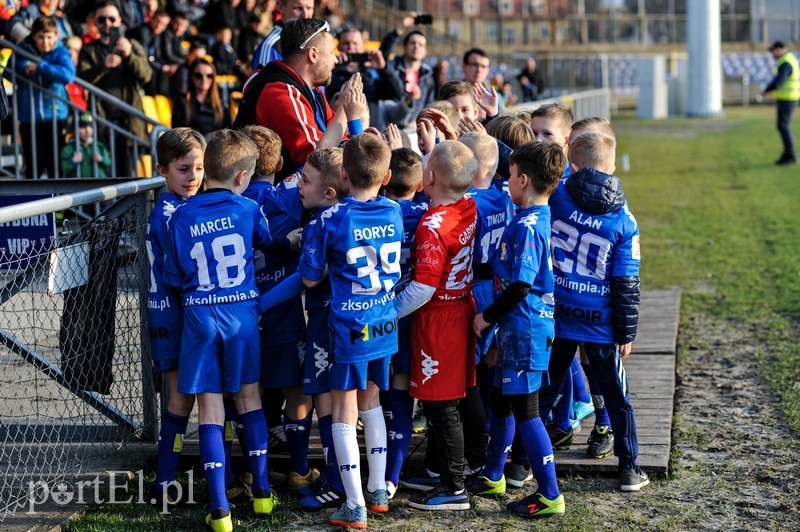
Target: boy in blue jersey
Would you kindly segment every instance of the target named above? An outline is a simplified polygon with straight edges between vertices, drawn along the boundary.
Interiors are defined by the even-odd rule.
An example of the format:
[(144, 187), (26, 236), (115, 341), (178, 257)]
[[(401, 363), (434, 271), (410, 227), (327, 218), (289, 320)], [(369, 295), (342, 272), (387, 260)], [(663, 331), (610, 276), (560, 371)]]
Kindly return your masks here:
[[(310, 396), (304, 395), (302, 362), (305, 355), (305, 321), (301, 297), (297, 295), (264, 312), (260, 320), (261, 350), (261, 385), (266, 390), (281, 388), (286, 401), (282, 423), (290, 457), (290, 467), (287, 486), (290, 490), (297, 491), (307, 486), (319, 476), (319, 472), (308, 464), (308, 447), (312, 418), (312, 402)], [(288, 238), (292, 249), (268, 253), (254, 252), (256, 282), (260, 293), (266, 293), (296, 270), (299, 256), (300, 228), (303, 209), (297, 189), (282, 182), (273, 186), (275, 174), (282, 166), (281, 140), (272, 130), (259, 126), (247, 126), (241, 130), (256, 144), (259, 151), (254, 177), (243, 195), (257, 202), (267, 218), (273, 238)]]
[[(382, 399), (384, 414), (387, 420), (388, 435), (386, 477), (386, 487), (391, 499), (400, 483), (400, 473), (411, 441), (413, 409), (414, 400), (409, 394), (410, 372), (410, 316), (398, 320), (398, 350), (392, 358), (392, 380), (390, 389)], [(402, 211), (403, 223), (402, 255), (400, 264), (401, 280), (396, 289), (399, 292), (411, 278), (411, 251), (414, 240), (414, 235), (421, 219), (428, 209), (428, 204), (423, 201), (414, 201), (417, 194), (422, 191), (422, 158), (410, 148), (399, 148), (392, 151), (390, 164), (391, 178), (383, 191), (383, 195), (398, 203)]]
[(528, 143), (514, 150), (510, 163), (509, 190), (514, 201), (521, 208), (502, 236), (502, 249), (494, 265), (497, 299), (473, 320), (475, 332), (480, 335), (492, 323), (498, 323), (499, 359), (491, 398), (492, 414), (490, 433), (491, 443), (485, 467), (481, 474), (470, 479), (468, 488), (472, 494), (495, 495), (505, 492), (504, 464), (516, 429), (530, 459), (538, 485), (537, 492), (506, 506), (512, 514), (533, 518), (564, 514), (564, 499), (558, 490), (552, 446), (539, 415), (539, 388), (548, 381), (547, 371), (554, 328), (553, 317), (553, 291), (554, 285), (549, 245), (550, 227), (548, 199), (559, 183), (567, 161), (562, 149), (554, 143)]
[(180, 289), (184, 310), (184, 328), (181, 343), (181, 363), (178, 370), (178, 392), (198, 396), (200, 452), (209, 492), (211, 513), (205, 521), (215, 531), (232, 531), (230, 510), (225, 491), (225, 459), (223, 437), (224, 410), (223, 393), (232, 394), (235, 398), (249, 469), (253, 476), (253, 507), (256, 514), (270, 514), (278, 501), (267, 480), (267, 429), (259, 395), (260, 353), (258, 330), (257, 292), (253, 262), (253, 247), (266, 248), (272, 241), (267, 221), (256, 203), (239, 195), (249, 184), (258, 154), (255, 144), (241, 132), (221, 129), (208, 143), (204, 159), (209, 189), (190, 198), (175, 210), (169, 222), (170, 245), (165, 255), (164, 266), (165, 282)]
[[(303, 368), (303, 392), (309, 396), (313, 396), (314, 406), (317, 412), (320, 437), (326, 468), (319, 482), (312, 484), (311, 489), (304, 491), (300, 504), (305, 508), (315, 510), (328, 507), (339, 507), (345, 499), (344, 490), (333, 446), (332, 419), (332, 409), (329, 376), (332, 361), (329, 331), (331, 288), (329, 280), (325, 278), (319, 285), (306, 290), (305, 306), (308, 317), (305, 346), (306, 350)], [(324, 225), (319, 221), (322, 213), (348, 195), (350, 185), (342, 175), (342, 150), (338, 148), (326, 148), (311, 153), (305, 164), (297, 186), (303, 207), (312, 213), (312, 218), (306, 226), (303, 238), (303, 248), (317, 239), (316, 233)]]
[[(331, 308), (330, 331), (334, 362), (329, 374), (332, 400), (333, 442), (347, 499), (328, 519), (332, 524), (353, 528), (367, 528), (366, 505), (377, 511), (388, 511), (388, 494), (385, 488), (386, 429), (379, 400), (379, 389), (388, 389), (390, 357), (397, 351), (397, 311), (394, 304), (394, 288), (399, 279), (402, 235), (402, 214), (397, 204), (376, 194), (389, 180), (390, 149), (376, 136), (367, 133), (355, 136), (344, 145), (343, 170), (350, 184), (350, 196), (322, 213), (314, 239), (304, 245), (299, 268), (307, 288), (321, 283), (327, 266), (331, 287)], [(369, 477), (366, 494), (362, 493), (358, 446), (355, 427), (358, 417), (362, 418), (369, 465)]]
[(158, 462), (155, 482), (150, 499), (162, 507), (173, 502), (167, 495), (167, 488), (174, 480), (188, 422), (194, 403), (194, 396), (178, 392), (178, 367), (183, 326), (182, 311), (174, 292), (163, 281), (163, 262), (165, 250), (169, 243), (167, 224), (177, 206), (198, 191), (203, 179), (203, 159), (206, 143), (201, 133), (189, 128), (176, 128), (168, 131), (159, 138), (156, 146), (158, 163), (157, 170), (166, 180), (166, 191), (160, 194), (150, 215), (147, 228), (146, 243), (150, 265), (150, 279), (148, 287), (148, 317), (151, 355), (155, 371), (166, 378), (169, 391), (169, 400), (161, 424), (158, 443)]
[(630, 403), (627, 379), (622, 361), (629, 356), (638, 325), (640, 248), (638, 225), (628, 206), (618, 178), (612, 175), (615, 168), (615, 139), (601, 133), (586, 133), (575, 138), (571, 146), (571, 161), (576, 171), (568, 180), (562, 182), (550, 201), (553, 218), (551, 241), (555, 281), (556, 309), (556, 332), (549, 369), (552, 384), (542, 389), (542, 416), (546, 416), (552, 404), (579, 342), (583, 342), (591, 367), (601, 389), (615, 435), (614, 452), (619, 461), (620, 489), (624, 491), (637, 491), (649, 483), (648, 476), (637, 466), (638, 442), (633, 408)]

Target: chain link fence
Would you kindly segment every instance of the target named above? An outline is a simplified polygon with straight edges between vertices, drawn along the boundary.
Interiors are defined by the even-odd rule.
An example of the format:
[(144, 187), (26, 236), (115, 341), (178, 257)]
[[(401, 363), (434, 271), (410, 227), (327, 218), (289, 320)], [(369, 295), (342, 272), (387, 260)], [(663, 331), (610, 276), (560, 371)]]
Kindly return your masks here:
[[(157, 430), (157, 407), (147, 339), (146, 316), (148, 261), (144, 238), (153, 189), (162, 187), (163, 179), (156, 178), (78, 192), (13, 207), (0, 208), (0, 409), (0, 519), (24, 507), (34, 483), (50, 486), (78, 475), (85, 461), (107, 454), (134, 440), (154, 441)], [(53, 236), (24, 239), (24, 235), (35, 234), (34, 228), (55, 224)], [(101, 215), (81, 221), (80, 212), (86, 208)]]

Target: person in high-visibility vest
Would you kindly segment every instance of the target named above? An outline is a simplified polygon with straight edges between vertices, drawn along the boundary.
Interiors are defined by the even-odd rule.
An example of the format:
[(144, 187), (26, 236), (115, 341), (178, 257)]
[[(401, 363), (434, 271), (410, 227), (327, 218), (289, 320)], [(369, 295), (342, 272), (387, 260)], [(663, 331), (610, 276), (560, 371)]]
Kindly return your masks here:
[(777, 113), (777, 128), (780, 134), (784, 147), (782, 155), (774, 164), (780, 165), (791, 165), (796, 164), (797, 160), (794, 143), (794, 138), (791, 127), (791, 118), (800, 98), (800, 68), (797, 57), (793, 53), (789, 52), (782, 41), (775, 41), (769, 49), (772, 55), (776, 60), (776, 69), (775, 76), (761, 94), (772, 92), (776, 101)]

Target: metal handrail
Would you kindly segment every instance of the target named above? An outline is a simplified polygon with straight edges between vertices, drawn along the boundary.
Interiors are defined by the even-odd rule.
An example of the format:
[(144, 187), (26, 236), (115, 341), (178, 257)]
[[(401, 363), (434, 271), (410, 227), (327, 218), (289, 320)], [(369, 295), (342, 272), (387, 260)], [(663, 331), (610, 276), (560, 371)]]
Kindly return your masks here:
[[(57, 95), (30, 79), (18, 76), (13, 67), (13, 62), (20, 58), (36, 61), (40, 61), (41, 57), (32, 54), (15, 43), (0, 38), (0, 48), (9, 48), (13, 52), (3, 75), (10, 80), (15, 87), (21, 82), (67, 105), (74, 119), (73, 132), (77, 148), (79, 142), (78, 121), (79, 114), (89, 112), (97, 124), (108, 128), (110, 132), (109, 147), (112, 173), (116, 166), (116, 136), (120, 135), (133, 142), (133, 159), (138, 163), (141, 155), (150, 153), (152, 175), (156, 174), (155, 146), (158, 139), (168, 128), (163, 124), (149, 117), (140, 110), (117, 98), (105, 91), (77, 77), (73, 81), (88, 94), (88, 110), (81, 109), (69, 99)], [(123, 111), (132, 117), (143, 121), (150, 129), (149, 138), (145, 140), (98, 114), (98, 101), (105, 103), (106, 111), (115, 108)], [(19, 122), (17, 99), (17, 90), (14, 90), (12, 96), (12, 108), (14, 124)], [(15, 161), (19, 161), (20, 154), (18, 137), (13, 134), (14, 153)], [(31, 138), (22, 141), (28, 141), (35, 145), (36, 131), (36, 122), (31, 120)], [(60, 171), (57, 163), (60, 161), (60, 153), (53, 153), (56, 175), (47, 177), (58, 177)], [(4, 172), (19, 179), (21, 175), (21, 165), (15, 164), (13, 174)], [(57, 136), (57, 120), (54, 115), (51, 121), (53, 139)], [(32, 162), (34, 175), (38, 175), (37, 161), (34, 156)], [(93, 161), (93, 172), (95, 178), (98, 174), (97, 161)], [(95, 144), (98, 139), (98, 128), (95, 126), (93, 134)], [(33, 90), (31, 91), (31, 103), (33, 104)], [(54, 152), (58, 144), (54, 141)], [(133, 177), (131, 176), (115, 176), (119, 177)], [(30, 106), (33, 114), (33, 105)]]

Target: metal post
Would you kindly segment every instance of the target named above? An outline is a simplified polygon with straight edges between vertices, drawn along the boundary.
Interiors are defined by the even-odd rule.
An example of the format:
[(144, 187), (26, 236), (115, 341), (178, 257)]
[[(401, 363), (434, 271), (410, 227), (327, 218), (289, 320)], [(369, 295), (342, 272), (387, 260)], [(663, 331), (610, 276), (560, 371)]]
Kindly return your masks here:
[[(141, 347), (141, 373), (143, 417), (142, 430), (140, 439), (153, 442), (157, 440), (159, 414), (154, 385), (149, 338), (149, 328), (147, 308), (148, 301), (149, 267), (149, 258), (145, 250), (145, 233), (144, 224), (137, 224), (136, 236), (137, 246), (137, 264), (139, 283), (139, 303), (141, 331), (140, 336), (143, 340)], [(149, 214), (149, 193), (141, 193), (136, 196), (136, 210), (146, 219)]]

